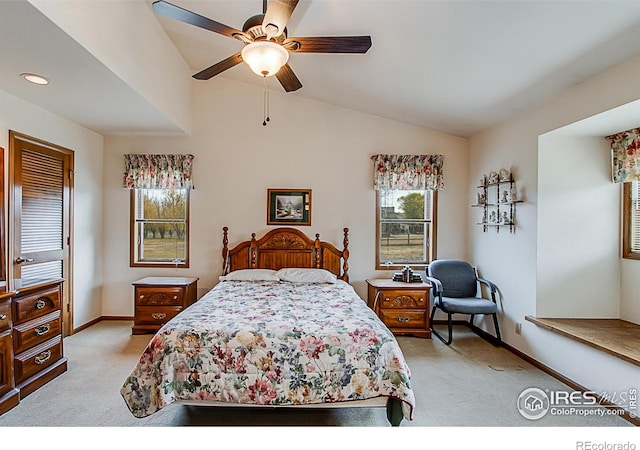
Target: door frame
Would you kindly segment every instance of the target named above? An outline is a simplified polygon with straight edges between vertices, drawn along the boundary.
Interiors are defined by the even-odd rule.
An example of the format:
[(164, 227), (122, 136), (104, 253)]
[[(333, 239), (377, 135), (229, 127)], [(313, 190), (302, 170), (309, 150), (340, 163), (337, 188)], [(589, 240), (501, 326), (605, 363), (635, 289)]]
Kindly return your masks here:
[(17, 142), (22, 141), (39, 146), (46, 150), (64, 154), (68, 163), (68, 171), (64, 177), (64, 189), (68, 191), (68, 204), (63, 206), (64, 210), (63, 217), (64, 222), (63, 226), (68, 230), (68, 235), (63, 237), (67, 247), (65, 262), (63, 262), (63, 271), (67, 269), (64, 275), (62, 306), (63, 329), (62, 333), (64, 337), (72, 335), (74, 330), (73, 321), (73, 223), (75, 152), (70, 149), (11, 130), (9, 130), (9, 205), (7, 209), (8, 213), (8, 243), (7, 247), (8, 259), (7, 276), (10, 289), (15, 290), (15, 283), (13, 270), (15, 258), (14, 244), (16, 224), (21, 225), (16, 215), (15, 157)]

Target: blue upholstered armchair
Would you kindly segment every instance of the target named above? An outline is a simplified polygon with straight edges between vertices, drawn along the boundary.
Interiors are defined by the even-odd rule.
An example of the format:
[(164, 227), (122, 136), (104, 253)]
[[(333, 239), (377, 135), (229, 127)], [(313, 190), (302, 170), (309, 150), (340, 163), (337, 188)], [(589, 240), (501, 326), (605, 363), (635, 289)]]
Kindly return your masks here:
[[(501, 339), (497, 317), (496, 286), (491, 282), (478, 276), (475, 268), (462, 260), (434, 260), (427, 268), (427, 279), (431, 284), (433, 300), (433, 307), (431, 313), (431, 330), (441, 341), (448, 345), (452, 342), (452, 314), (465, 314), (470, 316), (467, 324), (476, 334), (478, 329), (473, 323), (475, 314), (492, 315), (496, 336), (493, 345), (501, 345)], [(436, 307), (448, 314), (448, 338), (444, 339), (433, 327), (433, 319)], [(490, 293), (491, 299), (482, 298), (481, 285), (486, 285)]]

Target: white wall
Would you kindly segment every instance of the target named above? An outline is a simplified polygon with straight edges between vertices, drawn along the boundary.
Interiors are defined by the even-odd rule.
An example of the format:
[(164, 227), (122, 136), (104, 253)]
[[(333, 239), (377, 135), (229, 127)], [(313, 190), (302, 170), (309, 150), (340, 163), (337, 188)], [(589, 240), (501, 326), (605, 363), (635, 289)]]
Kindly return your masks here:
[[(222, 271), (222, 226), (229, 226), (230, 245), (249, 239), (254, 231), (259, 237), (271, 227), (266, 227), (266, 193), (268, 188), (312, 188), (312, 225), (301, 229), (310, 235), (320, 232), (320, 238), (341, 247), (344, 227), (350, 227), (350, 280), (362, 297), (366, 296), (365, 279), (375, 276), (375, 194), (372, 188), (373, 164), (369, 156), (378, 153), (403, 154), (444, 154), (445, 188), (440, 194), (439, 224), (443, 232), (439, 234), (438, 251), (440, 255), (465, 257), (467, 208), (470, 201), (465, 191), (467, 176), (467, 140), (285, 94), (277, 87), (271, 90), (271, 123), (262, 127), (263, 93), (261, 88), (220, 78), (210, 81), (193, 83), (193, 129), (190, 137), (160, 138), (111, 136), (105, 139), (104, 189), (105, 193), (105, 277), (103, 315), (132, 316), (133, 307), (131, 282), (143, 276), (181, 274), (200, 277), (199, 294), (213, 287)], [(191, 267), (187, 269), (129, 268), (129, 193), (121, 188), (125, 153), (173, 153), (194, 153), (194, 179), (196, 188), (191, 195)]]
[[(493, 279), (501, 289), (504, 298), (501, 322), (506, 342), (580, 384), (594, 390), (620, 391), (634, 386), (640, 378), (640, 367), (623, 362), (604, 353), (540, 328), (524, 319), (526, 315), (536, 316), (540, 296), (537, 290), (537, 273), (538, 209), (540, 205), (538, 178), (544, 176), (538, 169), (538, 140), (540, 135), (623, 105), (640, 98), (640, 85), (636, 82), (640, 75), (640, 59), (635, 59), (582, 85), (577, 86), (540, 107), (470, 138), (470, 171), (469, 193), (478, 178), (489, 169), (512, 165), (520, 189), (524, 191), (524, 204), (518, 205), (518, 227), (513, 235), (483, 234), (469, 224), (470, 236), (469, 254), (487, 278)], [(522, 335), (516, 334), (514, 324), (522, 322)], [(637, 304), (639, 296), (635, 293), (633, 303)], [(624, 306), (627, 311), (638, 307)], [(603, 287), (601, 295), (608, 295)]]
[(640, 261), (636, 260), (624, 259), (621, 263), (621, 281), (620, 318), (640, 325), (640, 303), (638, 294), (640, 291), (640, 278), (638, 274), (640, 270)]
[[(0, 90), (0, 147), (5, 148), (5, 159), (8, 167), (8, 141), (9, 129), (73, 150), (75, 155), (74, 208), (73, 228), (75, 236), (73, 257), (74, 271), (73, 285), (74, 305), (74, 328), (101, 316), (101, 294), (103, 263), (103, 251), (102, 158), (103, 137), (98, 134)], [(5, 190), (7, 186), (7, 173), (5, 168)]]
[(537, 293), (536, 316), (541, 317), (570, 318), (620, 318), (620, 185), (611, 182), (611, 160), (609, 143), (602, 136), (592, 137), (557, 136), (556, 131), (540, 136), (538, 153), (537, 280)]

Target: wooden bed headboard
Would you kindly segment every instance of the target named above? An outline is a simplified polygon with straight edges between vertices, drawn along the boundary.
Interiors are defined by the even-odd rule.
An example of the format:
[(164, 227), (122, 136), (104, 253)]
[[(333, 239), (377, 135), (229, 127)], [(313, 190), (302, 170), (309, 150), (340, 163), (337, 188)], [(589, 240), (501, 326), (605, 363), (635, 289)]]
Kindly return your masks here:
[(320, 241), (319, 234), (315, 234), (315, 240), (310, 238), (298, 229), (283, 227), (270, 230), (261, 239), (256, 239), (256, 234), (252, 233), (251, 240), (244, 241), (229, 249), (228, 244), (228, 227), (223, 227), (223, 247), (222, 254), (224, 263), (223, 276), (234, 270), (245, 269), (271, 269), (278, 270), (282, 268), (316, 268), (328, 270), (344, 281), (349, 282), (348, 267), (349, 252), (348, 247), (348, 228), (344, 228), (343, 250), (339, 250), (328, 242)]

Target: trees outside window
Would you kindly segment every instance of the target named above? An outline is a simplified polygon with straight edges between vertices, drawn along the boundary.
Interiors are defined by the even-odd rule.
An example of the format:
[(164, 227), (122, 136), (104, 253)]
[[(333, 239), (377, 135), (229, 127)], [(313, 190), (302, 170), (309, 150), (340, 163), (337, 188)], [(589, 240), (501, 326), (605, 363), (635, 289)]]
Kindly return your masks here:
[(410, 265), (418, 268), (423, 267), (433, 259), (435, 252), (435, 241), (436, 191), (377, 190), (376, 242), (376, 269), (396, 269), (405, 265)]
[(189, 189), (132, 189), (131, 194), (131, 250), (130, 265), (147, 267), (172, 265), (178, 267), (189, 267)]

